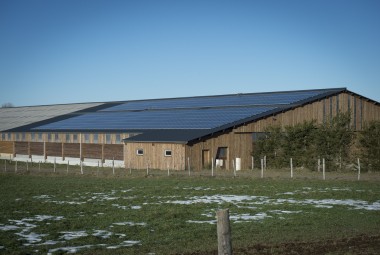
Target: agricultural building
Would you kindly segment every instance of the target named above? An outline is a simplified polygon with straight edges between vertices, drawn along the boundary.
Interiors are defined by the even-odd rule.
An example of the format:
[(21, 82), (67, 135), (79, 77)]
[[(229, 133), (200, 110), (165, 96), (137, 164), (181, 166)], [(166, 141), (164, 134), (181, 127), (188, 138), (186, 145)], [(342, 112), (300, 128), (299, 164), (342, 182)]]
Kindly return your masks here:
[(184, 170), (190, 166), (193, 171), (208, 167), (213, 163), (222, 168), (231, 169), (234, 163), (237, 168), (246, 169), (251, 168), (251, 154), (254, 149), (252, 141), (270, 125), (292, 125), (313, 119), (320, 123), (326, 123), (340, 112), (350, 112), (352, 117), (351, 128), (359, 132), (367, 121), (380, 120), (380, 103), (343, 88), (327, 89), (243, 94), (178, 98), (91, 103), (1, 108), (0, 113), (0, 157), (18, 160), (46, 161), (51, 162), (77, 164), (81, 161), (88, 165), (99, 163), (109, 165), (113, 163), (122, 167), (138, 169), (147, 168)]

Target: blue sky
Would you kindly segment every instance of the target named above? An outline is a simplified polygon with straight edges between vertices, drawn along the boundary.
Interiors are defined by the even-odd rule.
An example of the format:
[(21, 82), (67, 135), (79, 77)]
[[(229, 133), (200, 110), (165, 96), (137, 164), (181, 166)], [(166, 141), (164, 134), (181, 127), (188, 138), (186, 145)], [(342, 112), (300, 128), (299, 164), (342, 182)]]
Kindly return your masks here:
[(140, 0), (136, 1), (96, 0), (0, 0), (0, 104), (10, 102), (17, 106), (83, 102), (92, 102), (209, 95), (323, 88), (346, 87), (350, 90), (380, 102), (380, 1), (374, 0), (290, 0), (234, 1), (188, 0)]

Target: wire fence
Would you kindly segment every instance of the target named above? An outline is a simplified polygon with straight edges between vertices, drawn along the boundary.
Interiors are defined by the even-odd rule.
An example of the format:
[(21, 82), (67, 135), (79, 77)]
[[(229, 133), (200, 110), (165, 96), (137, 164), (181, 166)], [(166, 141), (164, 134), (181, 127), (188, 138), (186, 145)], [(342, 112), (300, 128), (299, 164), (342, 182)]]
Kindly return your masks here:
[(228, 170), (217, 168), (198, 170), (191, 169), (191, 167), (185, 170), (174, 170), (169, 168), (165, 170), (151, 169), (148, 167), (145, 169), (138, 169), (103, 166), (99, 163), (98, 166), (90, 166), (83, 163), (76, 165), (48, 163), (42, 162), (16, 161), (9, 159), (2, 159), (0, 162), (0, 172), (6, 173), (23, 174), (60, 175), (72, 175), (98, 177), (130, 178), (137, 177), (193, 177), (224, 178), (242, 178), (265, 179), (271, 178), (274, 179), (313, 179), (330, 180), (380, 180), (380, 173), (376, 172), (371, 172), (360, 173), (360, 162), (358, 159), (356, 170), (344, 171), (337, 171), (329, 172), (323, 171), (322, 166), (320, 171), (314, 171), (304, 168), (297, 168), (293, 167), (291, 161), (289, 168), (276, 169), (266, 168), (263, 160), (258, 168), (237, 171), (234, 169)]

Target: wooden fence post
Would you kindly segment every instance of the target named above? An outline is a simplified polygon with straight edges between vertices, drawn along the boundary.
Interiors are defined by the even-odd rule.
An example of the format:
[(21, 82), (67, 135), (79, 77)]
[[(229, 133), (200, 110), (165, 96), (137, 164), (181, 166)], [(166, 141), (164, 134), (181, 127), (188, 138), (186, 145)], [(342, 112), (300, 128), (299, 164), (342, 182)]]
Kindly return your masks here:
[(290, 158), (290, 162), (291, 174), (291, 178), (293, 178), (293, 163), (292, 158)]
[(361, 169), (360, 164), (360, 160), (358, 157), (357, 161), (358, 165), (358, 182), (360, 179)]
[(114, 158), (113, 156), (112, 165), (113, 175), (115, 175), (115, 171), (114, 162)]
[(234, 173), (234, 177), (236, 177), (236, 169), (235, 165), (234, 160), (232, 160), (232, 164)]
[(322, 161), (322, 169), (323, 175), (323, 179), (324, 181), (326, 177), (325, 174), (325, 158), (323, 158)]
[(265, 177), (264, 176), (264, 159), (261, 159), (261, 178)]
[(212, 178), (214, 175), (214, 160), (212, 156)]
[(231, 255), (232, 253), (231, 235), (231, 231), (229, 217), (229, 212), (228, 208), (223, 210), (219, 210), (217, 213), (217, 226), (218, 246), (218, 255)]
[(188, 173), (190, 177), (191, 175), (190, 164), (190, 160), (188, 156)]
[(82, 176), (83, 174), (83, 163), (81, 159), (80, 160), (80, 169)]

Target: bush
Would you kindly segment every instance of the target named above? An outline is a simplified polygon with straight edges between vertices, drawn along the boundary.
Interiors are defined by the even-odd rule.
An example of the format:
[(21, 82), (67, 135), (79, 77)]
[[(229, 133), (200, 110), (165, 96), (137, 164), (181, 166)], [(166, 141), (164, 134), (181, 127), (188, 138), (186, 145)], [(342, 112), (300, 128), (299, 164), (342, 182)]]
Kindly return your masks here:
[(364, 168), (370, 171), (380, 171), (380, 121), (372, 121), (364, 126), (363, 131), (359, 134), (360, 156), (362, 159), (364, 164)]

